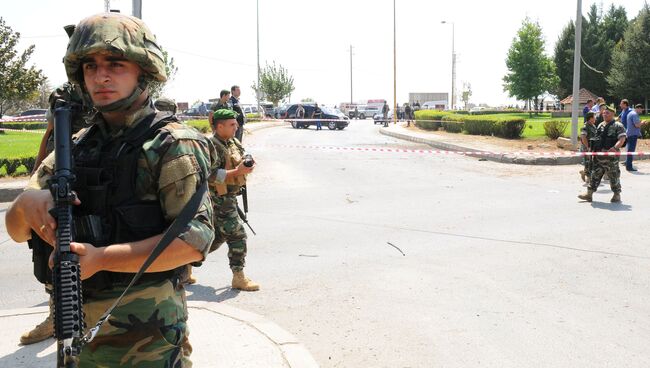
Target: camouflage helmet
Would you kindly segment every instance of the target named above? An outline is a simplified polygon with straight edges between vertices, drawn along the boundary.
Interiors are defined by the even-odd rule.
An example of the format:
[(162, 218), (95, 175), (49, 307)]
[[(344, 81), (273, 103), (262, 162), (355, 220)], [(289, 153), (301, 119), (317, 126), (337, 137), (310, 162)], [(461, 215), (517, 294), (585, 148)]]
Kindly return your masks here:
[(112, 54), (120, 55), (125, 58), (138, 64), (151, 79), (163, 82), (167, 79), (163, 54), (153, 34), (142, 20), (134, 17), (117, 13), (101, 13), (83, 19), (75, 28), (70, 38), (64, 60), (64, 64), (69, 81), (83, 86), (83, 77), (81, 69), (81, 62), (88, 55), (102, 51), (106, 51)]
[(171, 99), (166, 97), (159, 97), (154, 103), (155, 108), (160, 111), (167, 111), (171, 112), (175, 114), (177, 109), (177, 106), (174, 100)]

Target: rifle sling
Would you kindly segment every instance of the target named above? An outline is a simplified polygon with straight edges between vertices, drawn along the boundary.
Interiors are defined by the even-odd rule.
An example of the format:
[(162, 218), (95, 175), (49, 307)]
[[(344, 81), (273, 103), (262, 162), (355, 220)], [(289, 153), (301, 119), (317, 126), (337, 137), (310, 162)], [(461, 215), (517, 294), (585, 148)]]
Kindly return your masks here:
[(131, 281), (120, 296), (107, 310), (100, 318), (95, 326), (88, 331), (81, 341), (81, 346), (92, 341), (105, 321), (109, 318), (112, 312), (120, 303), (129, 290), (138, 280), (149, 267), (176, 237), (184, 230), (196, 213), (207, 190), (207, 181), (205, 181), (193, 195), (176, 218), (164, 233), (158, 244), (154, 248), (137, 273), (133, 277)]

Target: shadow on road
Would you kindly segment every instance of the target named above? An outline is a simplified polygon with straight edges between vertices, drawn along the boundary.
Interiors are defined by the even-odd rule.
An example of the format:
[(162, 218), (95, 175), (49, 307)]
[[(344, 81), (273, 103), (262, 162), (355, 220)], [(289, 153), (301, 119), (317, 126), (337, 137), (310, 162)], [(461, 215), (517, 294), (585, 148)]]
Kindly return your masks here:
[[(10, 354), (0, 357), (0, 367), (27, 367), (44, 366), (48, 365), (53, 367), (56, 366), (56, 350), (46, 355), (39, 355), (55, 341), (51, 339), (46, 340), (35, 344), (25, 346), (20, 345), (18, 349)], [(15, 336), (16, 342), (18, 344), (18, 336)]]
[(186, 290), (193, 293), (186, 298), (190, 301), (222, 302), (226, 300), (232, 299), (236, 297), (240, 292), (239, 290), (228, 287), (224, 287), (216, 289), (210, 286), (206, 286), (197, 284), (186, 286)]
[(619, 203), (596, 202), (592, 202), (591, 205), (593, 208), (607, 210), (615, 212), (627, 211), (631, 211), (632, 210), (632, 206), (627, 204)]

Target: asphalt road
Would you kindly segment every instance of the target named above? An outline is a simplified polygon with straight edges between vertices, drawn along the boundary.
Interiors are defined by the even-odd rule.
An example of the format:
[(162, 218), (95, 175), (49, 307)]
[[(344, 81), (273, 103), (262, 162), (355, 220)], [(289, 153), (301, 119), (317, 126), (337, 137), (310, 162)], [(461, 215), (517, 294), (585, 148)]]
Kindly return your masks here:
[[(604, 186), (594, 195), (596, 203), (581, 203), (575, 196), (583, 190), (576, 167), (517, 166), (481, 161), (475, 158), (434, 156), (426, 154), (286, 147), (293, 145), (380, 148), (427, 148), (380, 135), (370, 120), (356, 121), (345, 131), (296, 130), (286, 126), (259, 131), (244, 139), (259, 164), (249, 182), (250, 222), (259, 235), (250, 235), (246, 274), (263, 286), (257, 293), (235, 293), (228, 288), (230, 280), (225, 247), (211, 254), (204, 266), (195, 270), (200, 283), (189, 288), (193, 300), (216, 300), (265, 316), (297, 336), (324, 367), (649, 367), (650, 357), (646, 344), (650, 339), (650, 243), (645, 235), (650, 198), (646, 193), (650, 163), (639, 163), (640, 174), (622, 173), (623, 204), (610, 204), (611, 191)], [(30, 275), (30, 256), (24, 247), (7, 240), (4, 221), (0, 222), (0, 309), (45, 304), (45, 295)]]

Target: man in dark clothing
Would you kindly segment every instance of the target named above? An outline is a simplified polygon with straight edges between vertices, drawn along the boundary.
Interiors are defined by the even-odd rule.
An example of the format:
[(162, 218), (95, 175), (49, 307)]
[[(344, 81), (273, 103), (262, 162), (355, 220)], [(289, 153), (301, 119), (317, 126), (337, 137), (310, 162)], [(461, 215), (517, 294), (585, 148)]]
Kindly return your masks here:
[(240, 101), (239, 100), (241, 93), (240, 87), (236, 85), (232, 85), (231, 90), (230, 105), (232, 106), (232, 110), (236, 112), (237, 116), (238, 128), (236, 134), (235, 132), (235, 136), (241, 143), (243, 138), (243, 128), (246, 121), (246, 116), (242, 109), (240, 105)]
[(219, 99), (216, 103), (212, 104), (210, 108), (211, 112), (208, 115), (208, 120), (211, 127), (213, 126), (213, 113), (218, 110), (224, 109), (233, 110), (233, 108), (230, 103), (230, 92), (227, 90), (221, 90)]
[[(318, 119), (322, 118), (322, 111), (316, 102), (314, 110), (312, 114), (312, 119)], [(322, 130), (322, 123), (319, 119), (317, 122), (316, 120), (316, 130)]]

